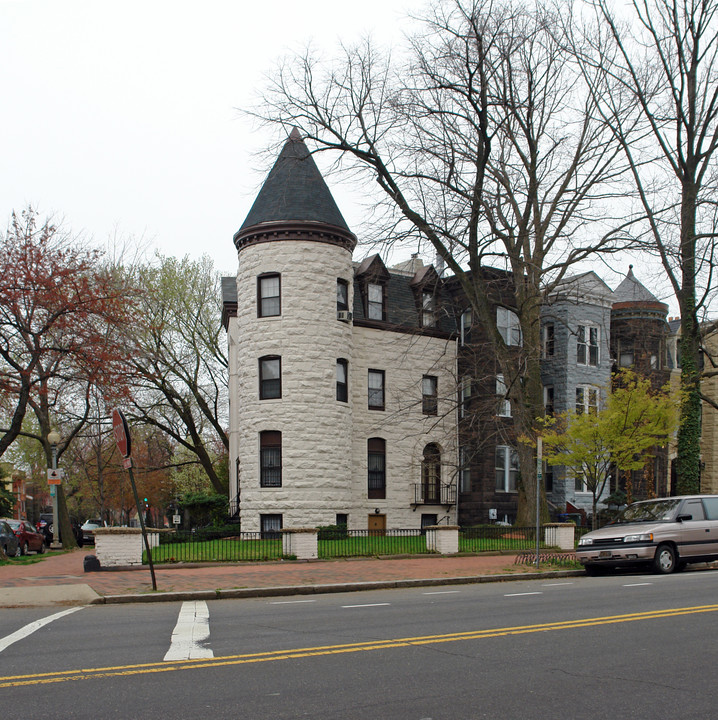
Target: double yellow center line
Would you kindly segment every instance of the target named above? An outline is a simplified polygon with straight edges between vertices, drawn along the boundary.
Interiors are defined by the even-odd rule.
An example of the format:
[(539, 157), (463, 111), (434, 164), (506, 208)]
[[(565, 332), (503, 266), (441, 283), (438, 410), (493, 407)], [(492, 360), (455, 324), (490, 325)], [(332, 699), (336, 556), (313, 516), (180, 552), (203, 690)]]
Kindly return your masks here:
[(718, 611), (718, 604), (616, 615), (502, 628), (468, 631), (457, 633), (400, 638), (334, 645), (234, 655), (204, 659), (175, 661), (80, 669), (0, 678), (0, 688), (4, 688), (136, 675), (228, 666), (370, 651), (462, 641), (563, 630), (665, 618)]

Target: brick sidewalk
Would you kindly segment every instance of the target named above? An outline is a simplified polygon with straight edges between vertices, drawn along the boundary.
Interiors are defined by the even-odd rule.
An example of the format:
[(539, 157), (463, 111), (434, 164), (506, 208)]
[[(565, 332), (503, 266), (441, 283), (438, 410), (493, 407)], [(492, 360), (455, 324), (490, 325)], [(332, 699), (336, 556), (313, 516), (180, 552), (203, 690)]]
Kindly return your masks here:
[[(516, 575), (534, 571), (533, 566), (515, 565), (515, 555), (481, 555), (459, 557), (429, 556), (376, 559), (359, 559), (309, 562), (277, 561), (260, 563), (205, 565), (200, 567), (160, 566), (155, 568), (158, 592), (172, 592), (244, 588), (286, 587), (381, 581), (458, 578), (500, 574)], [(152, 588), (150, 570), (146, 567), (130, 570), (91, 572), (85, 574), (82, 561), (89, 552), (85, 549), (50, 557), (31, 565), (0, 565), (0, 587), (27, 587), (84, 583), (101, 595), (123, 595), (150, 592)]]

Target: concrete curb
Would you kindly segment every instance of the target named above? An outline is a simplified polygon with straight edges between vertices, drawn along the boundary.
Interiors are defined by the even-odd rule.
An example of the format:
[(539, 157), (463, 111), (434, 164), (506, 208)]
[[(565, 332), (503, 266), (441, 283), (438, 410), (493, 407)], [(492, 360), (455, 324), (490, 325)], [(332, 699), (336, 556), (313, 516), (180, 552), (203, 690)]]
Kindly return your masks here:
[(516, 581), (581, 576), (585, 575), (584, 570), (566, 570), (512, 574), (502, 574), (443, 578), (411, 579), (294, 586), (275, 586), (252, 588), (240, 588), (209, 590), (148, 593), (144, 594), (109, 595), (101, 596), (97, 602), (108, 604), (169, 602), (184, 601), (253, 598), (338, 593), (403, 588)]

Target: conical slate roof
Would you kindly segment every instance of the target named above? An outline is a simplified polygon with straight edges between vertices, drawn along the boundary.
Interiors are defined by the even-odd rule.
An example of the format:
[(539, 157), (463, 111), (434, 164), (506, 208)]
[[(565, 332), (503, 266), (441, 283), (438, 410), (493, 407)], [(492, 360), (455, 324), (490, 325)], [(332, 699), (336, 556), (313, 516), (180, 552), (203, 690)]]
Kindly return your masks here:
[(246, 229), (264, 223), (287, 222), (310, 222), (331, 225), (350, 232), (348, 227), (311, 155), (296, 128), (291, 133), (278, 158), (264, 183), (236, 237), (243, 233)]
[(629, 271), (625, 279), (619, 285), (614, 292), (613, 299), (615, 303), (648, 303), (663, 304), (643, 285), (636, 279), (633, 273), (633, 266), (629, 264)]

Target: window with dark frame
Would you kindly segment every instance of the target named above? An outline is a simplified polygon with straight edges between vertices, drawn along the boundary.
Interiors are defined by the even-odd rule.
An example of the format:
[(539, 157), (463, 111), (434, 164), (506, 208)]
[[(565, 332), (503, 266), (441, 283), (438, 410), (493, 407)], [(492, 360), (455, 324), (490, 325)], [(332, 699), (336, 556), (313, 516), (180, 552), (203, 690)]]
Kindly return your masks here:
[(278, 356), (267, 356), (259, 359), (259, 374), (260, 396), (260, 400), (281, 398), (282, 394), (281, 389), (281, 358)]
[(281, 532), (283, 525), (283, 516), (280, 514), (261, 514), (260, 519), (261, 539), (272, 539), (276, 540), (281, 539)]
[(437, 377), (425, 375), (422, 379), (422, 412), (426, 415), (437, 415), (438, 407), (438, 382)]
[(258, 300), (257, 305), (258, 317), (266, 317), (279, 316), (281, 312), (280, 281), (280, 274), (268, 274), (257, 277), (257, 290)]
[(346, 359), (337, 359), (336, 366), (336, 401), (348, 402), (348, 363)]
[(459, 416), (461, 420), (468, 415), (470, 410), (472, 387), (472, 377), (466, 377), (461, 380), (459, 391)]
[(544, 386), (544, 410), (546, 416), (554, 416), (554, 386)]
[(341, 279), (337, 279), (337, 311), (349, 311), (349, 298), (348, 281)]
[(469, 458), (469, 448), (466, 446), (459, 446), (459, 492), (471, 492), (471, 472)]
[(282, 433), (278, 431), (261, 431), (260, 434), (260, 487), (269, 488), (277, 488), (282, 486)]
[(463, 346), (469, 341), (472, 322), (472, 309), (468, 308), (460, 315), (460, 345)]
[(376, 410), (385, 410), (385, 394), (384, 390), (385, 380), (385, 374), (383, 370), (376, 370), (370, 369), (368, 372), (368, 408)]
[(542, 341), (542, 353), (544, 358), (549, 358), (554, 356), (555, 350), (555, 329), (554, 322), (543, 324), (542, 333), (543, 334)]
[(386, 443), (384, 439), (380, 438), (370, 438), (367, 442), (368, 486), (368, 499), (385, 499), (386, 495)]

